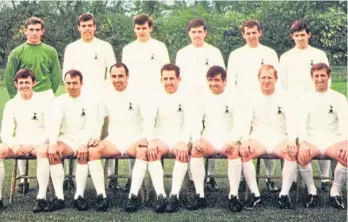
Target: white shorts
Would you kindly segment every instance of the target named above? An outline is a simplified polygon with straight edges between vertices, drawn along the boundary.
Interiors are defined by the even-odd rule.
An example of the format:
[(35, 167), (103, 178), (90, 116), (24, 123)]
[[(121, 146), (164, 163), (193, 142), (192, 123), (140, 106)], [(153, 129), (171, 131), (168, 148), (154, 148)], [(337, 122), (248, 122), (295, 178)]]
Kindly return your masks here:
[(325, 136), (308, 136), (308, 138), (304, 141), (306, 141), (312, 144), (317, 148), (318, 148), (322, 156), (324, 153), (327, 149), (330, 146), (341, 141), (343, 139), (339, 136), (335, 135), (329, 135)]
[(23, 138), (19, 139), (15, 138), (14, 143), (15, 144), (28, 144), (33, 145), (33, 146), (35, 149), (39, 147), (40, 145), (44, 143), (48, 143), (48, 139), (43, 137), (39, 138), (41, 137), (34, 137), (36, 138), (30, 137), (32, 138)]
[(224, 138), (220, 137), (210, 137), (202, 136), (202, 138), (203, 138), (209, 142), (216, 150), (217, 153), (221, 153), (220, 152), (223, 147), (227, 142), (228, 141)]
[(274, 136), (270, 135), (254, 134), (253, 133), (250, 137), (250, 138), (259, 142), (265, 147), (267, 154), (272, 154), (272, 153), (278, 144), (287, 139), (287, 136), (283, 135), (284, 136), (278, 135)]
[(115, 137), (113, 137), (109, 135), (109, 136), (104, 139), (110, 142), (119, 149), (119, 150), (122, 155), (127, 155), (127, 152), (129, 148), (132, 144), (136, 142), (136, 140), (130, 140), (132, 139), (127, 140), (115, 139)]
[(78, 145), (74, 140), (74, 139), (68, 136), (64, 135), (63, 136), (59, 136), (57, 140), (58, 141), (62, 142), (66, 144), (68, 146), (74, 151), (74, 155), (76, 155), (76, 151), (78, 147)]

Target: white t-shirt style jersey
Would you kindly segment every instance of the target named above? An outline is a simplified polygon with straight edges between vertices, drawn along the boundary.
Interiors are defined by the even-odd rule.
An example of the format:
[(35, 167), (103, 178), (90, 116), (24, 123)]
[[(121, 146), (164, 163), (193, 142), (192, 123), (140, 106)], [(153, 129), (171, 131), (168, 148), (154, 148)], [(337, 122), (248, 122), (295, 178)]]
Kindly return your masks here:
[(300, 141), (306, 140), (309, 137), (317, 137), (326, 138), (335, 137), (341, 140), (347, 140), (348, 116), (348, 106), (347, 99), (341, 94), (333, 90), (329, 89), (327, 92), (321, 93), (314, 91), (308, 92), (299, 99), (299, 104), (298, 106), (300, 118), (300, 129), (301, 134), (300, 137)]
[(180, 90), (172, 94), (170, 94), (162, 90), (158, 96), (156, 103), (156, 114), (154, 134), (154, 138), (158, 138), (164, 141), (172, 148), (176, 143), (180, 141), (188, 143), (190, 139), (190, 131), (189, 129), (190, 125), (190, 121), (189, 117), (190, 113), (190, 102)]
[(36, 93), (33, 93), (33, 97), (28, 100), (24, 100), (19, 96), (17, 96), (7, 102), (5, 106), (3, 115), (1, 131), (1, 135), (2, 141), (6, 144), (11, 148), (16, 144), (20, 145), (23, 144), (30, 144), (34, 146), (34, 147), (38, 145), (48, 141), (47, 123), (48, 121), (47, 117), (46, 106), (50, 106), (51, 104), (43, 102), (40, 98), (36, 96)]
[[(269, 145), (268, 141), (281, 141), (287, 138), (290, 141), (295, 142), (297, 137), (297, 126), (295, 109), (293, 97), (286, 91), (281, 89), (276, 89), (272, 95), (264, 95), (261, 91), (255, 92), (250, 96), (249, 100), (244, 102), (243, 118), (245, 122), (239, 130), (242, 135), (242, 140), (246, 140), (250, 138), (256, 139), (262, 142), (266, 141), (264, 145)], [(267, 147), (267, 149), (272, 149), (275, 147)]]
[(129, 44), (124, 47), (122, 53), (122, 62), (128, 67), (129, 71), (129, 82), (128, 89), (137, 93), (142, 94), (149, 92), (153, 92), (161, 88), (160, 81), (161, 74), (160, 71), (163, 66), (164, 65), (170, 62), (169, 58), (168, 51), (164, 43), (152, 38), (151, 38), (146, 42), (141, 42), (136, 40)]
[[(67, 92), (57, 98), (52, 110), (53, 115), (50, 126), (50, 135), (49, 137), (50, 143), (54, 144), (63, 137), (65, 142), (65, 140), (70, 141), (78, 145), (83, 145), (87, 146), (90, 139), (95, 138), (99, 138), (101, 130), (99, 125), (98, 118), (98, 111), (97, 102), (93, 100), (88, 96), (82, 93), (79, 97), (75, 98), (71, 97)], [(70, 148), (76, 149), (76, 147), (72, 147)]]
[(255, 48), (251, 48), (246, 45), (231, 52), (228, 60), (227, 77), (227, 85), (229, 89), (236, 89), (243, 91), (260, 91), (260, 88), (258, 80), (258, 72), (261, 66), (265, 64), (273, 65), (278, 70), (278, 56), (274, 50), (266, 46), (260, 44)]
[[(231, 93), (226, 90), (222, 93), (217, 95), (210, 92), (204, 95), (199, 98), (200, 99), (193, 118), (195, 119), (194, 124), (192, 130), (192, 138), (194, 142), (201, 137), (205, 138), (216, 146), (217, 149), (221, 149), (223, 145), (229, 141), (235, 141), (239, 140), (237, 133), (238, 125), (238, 119), (240, 119), (240, 115), (238, 111), (238, 105), (239, 103), (235, 96)], [(202, 120), (204, 120), (204, 130), (203, 125)]]
[(134, 142), (139, 139), (144, 138), (148, 140), (152, 139), (153, 133), (154, 121), (155, 115), (151, 104), (144, 106), (140, 107), (138, 99), (134, 93), (127, 89), (121, 92), (117, 91), (111, 86), (106, 89), (104, 93), (105, 97), (103, 98), (101, 110), (100, 109), (102, 120), (105, 116), (109, 116), (109, 129), (108, 127), (109, 137), (116, 141), (120, 141), (124, 144), (125, 143)]
[(206, 76), (208, 69), (212, 66), (220, 66), (225, 68), (223, 57), (219, 49), (205, 42), (202, 47), (196, 48), (191, 44), (181, 49), (177, 53), (176, 60), (176, 64), (180, 69), (180, 75), (182, 79), (180, 84), (183, 90), (190, 97), (194, 96), (194, 97), (202, 95), (203, 93), (207, 93), (208, 89), (207, 81)]
[(99, 39), (95, 37), (92, 41), (88, 43), (84, 42), (80, 39), (68, 45), (65, 50), (63, 68), (63, 80), (66, 72), (72, 69), (78, 70), (83, 74), (84, 90), (87, 91), (94, 91), (95, 94), (101, 91), (101, 88), (105, 88), (103, 87), (110, 82), (105, 83), (105, 76), (109, 77), (108, 73), (110, 68), (116, 61), (112, 46), (107, 42)]
[(310, 46), (305, 49), (299, 49), (295, 47), (288, 51), (283, 54), (280, 58), (280, 70), (279, 74), (281, 82), (283, 88), (287, 90), (291, 93), (297, 98), (303, 93), (314, 89), (314, 85), (311, 76), (310, 71), (312, 66), (320, 62), (324, 63), (329, 65), (328, 59), (324, 51), (318, 49)]

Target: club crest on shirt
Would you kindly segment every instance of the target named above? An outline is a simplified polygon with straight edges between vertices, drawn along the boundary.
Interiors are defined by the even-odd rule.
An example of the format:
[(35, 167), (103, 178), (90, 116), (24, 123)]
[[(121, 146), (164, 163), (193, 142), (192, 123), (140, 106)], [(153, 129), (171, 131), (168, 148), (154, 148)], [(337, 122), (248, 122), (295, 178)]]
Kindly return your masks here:
[(151, 56), (151, 60), (154, 60), (154, 53), (152, 53)]
[(182, 107), (180, 103), (178, 106), (178, 111), (177, 109), (178, 112), (182, 112)]
[(130, 101), (129, 103), (129, 107), (128, 110), (131, 111), (133, 110), (133, 105)]
[(226, 114), (230, 112), (229, 109), (229, 108), (226, 104), (225, 107), (225, 112)]
[(98, 60), (98, 55), (99, 54), (95, 53), (94, 60)]
[(277, 113), (278, 115), (282, 114), (282, 108), (279, 106), (278, 105), (278, 109)]
[(32, 120), (38, 120), (37, 115), (37, 113), (35, 111), (33, 114)]
[(86, 116), (85, 109), (82, 108), (81, 116), (83, 117)]
[(262, 65), (266, 64), (264, 62), (264, 60), (265, 59), (261, 58), (261, 65)]
[(328, 113), (331, 114), (335, 113), (333, 111), (333, 109), (334, 107), (331, 105), (330, 104), (330, 108)]

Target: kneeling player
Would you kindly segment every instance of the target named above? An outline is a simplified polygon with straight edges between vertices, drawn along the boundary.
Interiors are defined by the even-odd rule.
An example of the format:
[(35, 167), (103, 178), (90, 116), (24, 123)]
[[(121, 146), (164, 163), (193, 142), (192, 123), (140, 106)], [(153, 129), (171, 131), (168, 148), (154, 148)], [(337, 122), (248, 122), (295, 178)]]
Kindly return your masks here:
[(325, 63), (317, 63), (311, 69), (311, 76), (315, 87), (315, 91), (309, 92), (300, 99), (301, 117), (302, 132), (300, 136), (300, 147), (298, 157), (298, 163), (301, 165), (300, 170), (301, 175), (307, 187), (308, 193), (305, 204), (305, 208), (316, 206), (317, 191), (314, 185), (313, 177), (313, 173), (311, 165), (311, 159), (316, 156), (321, 155), (329, 157), (338, 161), (334, 174), (334, 180), (330, 192), (330, 200), (332, 205), (339, 210), (345, 208), (342, 196), (340, 194), (344, 182), (347, 178), (347, 120), (348, 106), (346, 98), (342, 95), (328, 88), (331, 70)]
[[(197, 117), (192, 131), (193, 147), (191, 151), (191, 155), (190, 164), (192, 175), (196, 190), (196, 195), (190, 197), (188, 201), (188, 209), (197, 209), (206, 205), (206, 199), (204, 196), (204, 185), (205, 171), (203, 163), (203, 157), (214, 155), (219, 152), (228, 157), (228, 175), (230, 187), (229, 200), (229, 207), (234, 213), (242, 210), (241, 204), (238, 198), (238, 188), (241, 175), (241, 160), (239, 154), (239, 146), (236, 142), (238, 137), (234, 131), (237, 127), (238, 116), (236, 101), (225, 89), (226, 83), (226, 72), (221, 66), (212, 66), (208, 71), (206, 76), (210, 92), (202, 98), (197, 107), (197, 111), (193, 114)], [(204, 119), (204, 130), (202, 123)], [(201, 134), (202, 128), (204, 133)]]
[(0, 146), (0, 209), (3, 205), (1, 192), (5, 174), (3, 159), (19, 156), (23, 156), (31, 154), (37, 157), (37, 178), (39, 186), (39, 191), (37, 197), (37, 204), (33, 211), (36, 213), (48, 210), (47, 209), (46, 192), (49, 180), (49, 173), (50, 169), (49, 165), (49, 161), (47, 157), (48, 144), (47, 127), (47, 107), (51, 104), (43, 103), (33, 90), (33, 88), (36, 83), (36, 79), (32, 70), (28, 69), (21, 69), (16, 74), (14, 80), (14, 84), (19, 92), (19, 96), (15, 97), (6, 103), (3, 116), (1, 137), (3, 142)]
[(253, 164), (252, 160), (264, 154), (272, 154), (284, 159), (284, 165), (282, 175), (282, 188), (279, 197), (279, 208), (292, 208), (289, 196), (289, 191), (291, 187), (297, 166), (296, 161), (297, 150), (296, 141), (296, 126), (293, 109), (292, 100), (288, 93), (280, 89), (276, 89), (275, 86), (278, 78), (276, 69), (270, 65), (264, 65), (259, 69), (258, 78), (260, 85), (261, 91), (251, 95), (244, 113), (245, 122), (244, 126), (241, 130), (243, 135), (242, 140), (242, 144), (240, 148), (240, 154), (242, 158), (244, 176), (251, 191), (251, 196), (244, 206), (247, 209), (252, 209), (256, 206), (262, 204), (258, 187), (256, 180), (255, 168)]
[(53, 110), (52, 122), (50, 128), (50, 138), (49, 157), (51, 165), (51, 176), (56, 196), (52, 203), (50, 210), (52, 211), (60, 209), (64, 207), (63, 183), (64, 179), (64, 172), (60, 157), (77, 155), (77, 164), (75, 177), (76, 181), (75, 206), (78, 210), (83, 211), (88, 209), (88, 203), (84, 198), (84, 192), (89, 170), (93, 182), (97, 192), (97, 202), (96, 209), (99, 211), (105, 211), (108, 207), (105, 190), (103, 172), (100, 160), (93, 159), (93, 154), (94, 148), (88, 148), (88, 143), (93, 146), (98, 136), (99, 124), (97, 120), (97, 103), (91, 98), (86, 96), (82, 91), (83, 77), (80, 71), (76, 70), (70, 70), (64, 75), (64, 80), (67, 93), (59, 96)]

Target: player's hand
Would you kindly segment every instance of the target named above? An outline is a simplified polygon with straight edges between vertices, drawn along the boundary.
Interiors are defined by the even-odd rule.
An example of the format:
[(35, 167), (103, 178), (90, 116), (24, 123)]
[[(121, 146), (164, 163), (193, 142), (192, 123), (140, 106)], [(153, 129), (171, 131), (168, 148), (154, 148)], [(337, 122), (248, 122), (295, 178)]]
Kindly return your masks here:
[(251, 149), (249, 141), (243, 141), (240, 146), (239, 151), (239, 152), (241, 156), (241, 157), (248, 158), (251, 153)]
[(188, 161), (188, 145), (185, 143), (181, 142), (177, 145), (176, 146), (175, 155), (179, 161), (187, 163)]
[(204, 153), (204, 151), (201, 145), (201, 139), (199, 139), (195, 141), (193, 145), (193, 151), (197, 153), (202, 154)]
[(288, 141), (286, 149), (287, 153), (290, 157), (296, 157), (298, 151), (298, 147), (296, 143), (292, 141)]
[(341, 143), (339, 149), (338, 153), (338, 157), (341, 159), (345, 162), (347, 162), (347, 141), (345, 141)]
[(300, 157), (303, 161), (307, 161), (311, 156), (311, 152), (309, 147), (303, 144), (300, 147)]
[(100, 140), (98, 139), (90, 139), (87, 146), (90, 147), (97, 147), (99, 144)]
[(142, 148), (147, 147), (148, 147), (148, 143), (147, 139), (143, 138), (141, 139), (140, 140), (138, 144), (138, 147)]
[(55, 145), (50, 145), (48, 151), (48, 157), (51, 164), (55, 163), (56, 157), (56, 155), (60, 155), (61, 157), (61, 154), (59, 153), (57, 144), (53, 144)]
[(159, 147), (157, 146), (149, 146), (147, 150), (147, 155), (149, 160), (156, 160), (158, 155), (159, 149)]
[(76, 156), (80, 163), (83, 164), (87, 164), (88, 158), (88, 148), (86, 146), (82, 145), (80, 145), (77, 150), (76, 152)]
[(19, 145), (19, 147), (17, 151), (18, 151), (19, 155), (26, 155), (30, 153), (34, 150), (34, 147), (31, 145), (26, 144), (23, 144)]
[(236, 143), (232, 141), (229, 142), (224, 145), (224, 151), (227, 155), (231, 155), (237, 150), (235, 149), (239, 149), (240, 145), (240, 142), (236, 142)]

